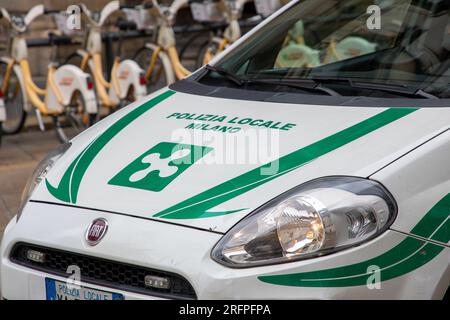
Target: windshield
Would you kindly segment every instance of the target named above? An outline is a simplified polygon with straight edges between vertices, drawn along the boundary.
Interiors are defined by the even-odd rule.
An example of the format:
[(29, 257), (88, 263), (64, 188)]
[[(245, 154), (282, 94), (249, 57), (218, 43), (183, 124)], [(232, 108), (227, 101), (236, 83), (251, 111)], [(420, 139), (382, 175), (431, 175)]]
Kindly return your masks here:
[(382, 90), (388, 87), (410, 88), (412, 93), (420, 92), (423, 98), (449, 97), (450, 61), (450, 29), (449, 16), (450, 0), (431, 0), (425, 1), (401, 0), (302, 0), (264, 26), (228, 54), (214, 66), (224, 72), (209, 72), (206, 78), (225, 81), (224, 71), (243, 79), (250, 80), (276, 80), (280, 83), (310, 80), (317, 81), (341, 95), (397, 96), (396, 91)]

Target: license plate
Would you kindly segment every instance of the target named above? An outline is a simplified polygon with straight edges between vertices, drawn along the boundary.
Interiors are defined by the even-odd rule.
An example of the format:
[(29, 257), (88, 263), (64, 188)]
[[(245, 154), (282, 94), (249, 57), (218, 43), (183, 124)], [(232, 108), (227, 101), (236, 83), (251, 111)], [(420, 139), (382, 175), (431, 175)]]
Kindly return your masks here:
[(49, 300), (124, 300), (124, 296), (121, 294), (98, 290), (82, 286), (83, 287), (78, 286), (68, 285), (67, 283), (47, 278), (45, 279), (46, 289), (46, 299)]

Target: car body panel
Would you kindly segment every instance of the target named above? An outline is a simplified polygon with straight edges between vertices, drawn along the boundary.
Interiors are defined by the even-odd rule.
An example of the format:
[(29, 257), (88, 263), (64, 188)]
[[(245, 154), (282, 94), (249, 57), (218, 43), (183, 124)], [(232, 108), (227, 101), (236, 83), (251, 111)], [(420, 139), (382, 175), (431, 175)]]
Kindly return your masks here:
[[(450, 236), (450, 140), (450, 130), (447, 130), (429, 142), (408, 153), (390, 165), (371, 176), (371, 178), (380, 182), (390, 191), (396, 200), (399, 214), (390, 229), (413, 234), (416, 236), (449, 244)], [(433, 210), (433, 215), (427, 223), (430, 228), (424, 229), (415, 229), (416, 225), (425, 218), (425, 213), (428, 213)], [(440, 227), (442, 232), (448, 235), (448, 239), (442, 238), (437, 239), (432, 237), (434, 229)]]
[[(75, 162), (75, 158), (83, 153), (102, 131), (112, 127), (159, 96), (155, 95), (149, 101), (131, 106), (113, 119), (98, 124), (74, 141), (73, 145), (47, 176), (48, 184), (41, 184), (33, 196), (35, 200), (67, 203), (79, 206), (127, 213), (143, 217), (171, 220), (172, 216), (160, 213), (198, 195), (208, 197), (208, 191), (224, 183), (232, 183), (235, 188), (245, 187), (245, 181), (240, 185), (233, 182), (249, 172), (278, 159), (283, 159), (294, 153), (323, 142), (357, 125), (370, 125), (370, 121), (384, 113), (398, 110), (405, 113), (388, 121), (377, 128), (371, 129), (330, 150), (319, 151), (317, 156), (285, 172), (281, 161), (281, 168), (273, 167), (275, 171), (257, 178), (259, 182), (244, 193), (238, 192), (234, 197), (226, 196), (224, 201), (214, 202), (203, 215), (178, 215), (175, 219), (182, 224), (224, 232), (250, 212), (275, 196), (313, 178), (329, 175), (349, 175), (368, 176), (377, 169), (389, 163), (399, 156), (399, 151), (406, 152), (447, 129), (450, 122), (450, 109), (440, 108), (406, 109), (318, 106), (266, 103), (201, 97), (182, 93), (172, 93), (132, 121), (132, 125), (125, 126), (106, 141), (87, 165), (80, 181), (76, 199), (59, 199), (49, 192), (49, 188), (62, 189), (61, 182)], [(114, 177), (141, 156), (159, 144), (168, 142), (211, 147), (213, 151), (205, 154), (160, 191), (141, 189), (112, 183)], [(230, 125), (241, 129), (236, 133), (228, 133), (186, 129), (194, 120), (175, 118), (174, 114), (212, 114), (225, 117), (222, 122), (216, 121), (220, 126), (235, 118), (255, 118), (292, 125), (288, 130), (270, 129), (247, 125)], [(243, 148), (227, 150), (224, 141), (231, 136), (256, 138), (256, 149)], [(252, 163), (238, 162), (235, 157), (229, 164), (225, 156), (235, 151), (235, 155), (247, 157), (246, 152), (258, 152), (261, 156)], [(267, 148), (276, 149), (276, 153), (270, 154)], [(100, 191), (92, 194), (91, 189)], [(207, 215), (218, 212), (217, 216)], [(200, 210), (194, 206), (193, 211)], [(212, 197), (219, 195), (213, 192)]]
[[(138, 219), (112, 213), (72, 207), (31, 202), (27, 206), (19, 224), (13, 220), (7, 228), (2, 245), (2, 256), (1, 283), (5, 298), (12, 299), (27, 298), (43, 299), (45, 295), (45, 276), (63, 281), (65, 279), (19, 266), (9, 261), (8, 256), (12, 247), (17, 241), (31, 243), (69, 251), (176, 273), (185, 277), (193, 286), (199, 299), (240, 299), (259, 298), (276, 299), (280, 298), (293, 299), (335, 299), (358, 298), (408, 299), (441, 298), (445, 291), (441, 284), (450, 281), (450, 273), (447, 265), (450, 249), (446, 248), (430, 263), (424, 265), (406, 274), (387, 281), (382, 281), (379, 289), (370, 289), (365, 285), (345, 287), (319, 287), (281, 286), (260, 281), (258, 277), (279, 274), (286, 274), (311, 271), (362, 262), (382, 254), (409, 237), (399, 232), (387, 231), (381, 236), (360, 246), (318, 258), (269, 266), (236, 270), (222, 266), (210, 259), (210, 251), (222, 235), (212, 232), (204, 231), (157, 221)], [(85, 231), (93, 220), (100, 217), (106, 219), (109, 224), (108, 232), (101, 243), (93, 247), (87, 244), (84, 238)], [(115, 290), (110, 288), (83, 283), (83, 285), (102, 290), (123, 293), (126, 299), (152, 298), (153, 297)]]
[[(251, 90), (243, 91), (235, 87), (225, 90), (205, 84), (209, 96), (178, 91), (175, 86), (158, 91), (112, 114), (75, 138), (70, 149), (59, 159), (32, 195), (17, 223), (14, 218), (5, 230), (1, 248), (1, 293), (8, 299), (45, 299), (45, 278), (64, 279), (15, 264), (8, 258), (15, 243), (23, 242), (179, 274), (192, 284), (198, 299), (442, 299), (450, 284), (450, 248), (448, 240), (450, 176), (450, 107), (429, 107), (447, 101), (435, 99), (381, 99), (370, 97), (361, 97), (290, 94), (289, 99), (295, 103), (274, 102), (283, 93), (269, 92), (266, 100), (256, 101)], [(212, 250), (225, 233), (243, 218), (268, 201), (284, 192), (313, 179), (340, 175), (363, 177), (378, 181), (391, 193), (398, 207), (397, 215), (390, 228), (378, 236), (361, 244), (328, 254), (286, 263), (246, 268), (231, 268), (218, 263), (210, 257)], [(196, 145), (202, 153), (186, 166), (178, 166), (175, 179), (163, 180), (173, 169), (159, 166), (147, 185), (133, 179), (156, 163), (174, 155), (167, 150), (176, 145)], [(91, 247), (85, 240), (87, 227), (98, 217), (108, 220), (108, 231), (100, 243)], [(278, 15), (297, 3), (293, 1), (228, 48), (210, 63), (216, 63)], [(126, 292), (89, 283), (84, 285), (100, 290), (122, 293), (126, 299), (151, 299), (157, 297)], [(276, 129), (229, 122), (233, 118), (272, 121)], [(254, 138), (242, 148), (226, 149), (225, 141), (241, 136)], [(194, 122), (214, 127), (225, 125), (240, 129), (231, 133), (189, 126)], [(280, 165), (276, 171), (260, 171), (266, 163)], [(209, 120), (194, 120), (200, 114), (217, 115)], [(216, 90), (226, 95), (233, 90), (233, 97), (212, 97)], [(247, 155), (257, 153), (256, 161), (248, 161)], [(191, 115), (178, 120), (175, 113)], [(385, 107), (386, 100), (392, 100), (392, 105)], [(237, 161), (228, 163), (226, 155)], [(161, 156), (147, 158), (155, 153)]]

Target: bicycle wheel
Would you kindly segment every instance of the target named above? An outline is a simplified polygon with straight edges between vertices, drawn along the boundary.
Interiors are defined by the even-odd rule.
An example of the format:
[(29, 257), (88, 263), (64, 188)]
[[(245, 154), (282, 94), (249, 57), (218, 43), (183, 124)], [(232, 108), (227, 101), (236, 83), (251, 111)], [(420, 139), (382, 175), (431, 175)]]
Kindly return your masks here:
[[(67, 64), (74, 65), (78, 67), (81, 67), (82, 60), (82, 56), (76, 52), (74, 52), (67, 57), (62, 64), (64, 65)], [(85, 69), (84, 71), (86, 72)]]
[(135, 93), (134, 87), (132, 86), (130, 86), (127, 93), (126, 97), (120, 101), (118, 108), (120, 109), (136, 101), (137, 99)]
[(211, 51), (211, 42), (208, 40), (201, 45), (199, 50), (198, 53), (196, 61), (196, 70), (204, 65), (205, 56), (209, 50), (210, 53)]
[(174, 76), (171, 74), (172, 70), (170, 66), (170, 62), (164, 61), (161, 55), (162, 54), (158, 54), (155, 62), (151, 72), (148, 72), (149, 66), (153, 57), (154, 49), (146, 46), (138, 50), (133, 58), (144, 71), (146, 75), (146, 81), (147, 93), (149, 94), (162, 88), (168, 85), (173, 82)]
[(188, 38), (184, 45), (183, 44), (181, 48), (179, 51), (179, 55), (180, 61), (184, 61), (186, 58), (186, 56), (185, 56), (189, 50), (195, 42), (197, 38), (198, 38), (203, 35), (200, 33), (196, 33), (189, 38)]
[[(6, 120), (2, 123), (2, 127), (3, 133), (8, 134), (14, 134), (19, 132), (24, 126), (27, 115), (26, 111), (24, 109), (24, 93), (20, 84), (18, 75), (15, 70), (13, 70), (9, 79), (7, 91), (3, 93), (4, 95), (4, 99), (6, 115)], [(4, 61), (0, 61), (0, 83), (3, 83), (5, 74), (6, 74), (7, 65)]]
[(58, 117), (54, 117), (54, 128), (56, 132), (57, 138), (63, 143), (67, 142), (74, 138), (77, 135), (93, 124), (94, 124), (98, 116), (94, 114), (88, 114), (86, 111), (85, 100), (81, 93), (77, 91), (73, 94), (70, 105), (67, 106), (64, 114)]

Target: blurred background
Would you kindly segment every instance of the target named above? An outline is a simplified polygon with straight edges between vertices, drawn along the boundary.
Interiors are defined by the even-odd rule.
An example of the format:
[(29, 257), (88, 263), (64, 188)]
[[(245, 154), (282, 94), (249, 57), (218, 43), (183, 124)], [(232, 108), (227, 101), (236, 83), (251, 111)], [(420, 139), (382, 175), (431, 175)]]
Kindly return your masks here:
[[(197, 47), (207, 41), (209, 34), (207, 30), (212, 25), (205, 23), (201, 24), (193, 19), (190, 7), (185, 7), (180, 10), (176, 17), (175, 28), (177, 39), (177, 47), (182, 58), (187, 67), (194, 68), (194, 62), (197, 57)], [(84, 1), (62, 0), (0, 0), (0, 7), (4, 7), (11, 13), (21, 14), (26, 13), (33, 5), (42, 4), (47, 8), (65, 11), (69, 5), (81, 3)], [(45, 76), (51, 52), (50, 47), (43, 45), (37, 45), (39, 41), (30, 41), (29, 56), (33, 77)], [(53, 16), (41, 16), (33, 22), (27, 37), (31, 39), (46, 39), (49, 32), (58, 32), (58, 27)], [(151, 35), (151, 32), (148, 32), (147, 38), (143, 32), (141, 36), (134, 36), (130, 38), (124, 37), (123, 53), (125, 57), (132, 57), (137, 48), (141, 48)], [(58, 47), (58, 56), (62, 60), (78, 48), (83, 40), (84, 35), (83, 30), (73, 37), (74, 45), (66, 45)], [(244, 20), (254, 17), (256, 13), (254, 2), (249, 2), (244, 7), (242, 19), (243, 31), (245, 32), (258, 23)], [(111, 0), (92, 0), (85, 3), (91, 11), (99, 11)], [(119, 18), (125, 15), (121, 12), (117, 12), (110, 17), (105, 31), (117, 31), (115, 23)], [(142, 4), (142, 1), (132, 0), (121, 0), (120, 3), (129, 6)], [(8, 33), (0, 29), (1, 34), (0, 42), (5, 46), (8, 40)], [(158, 3), (169, 5), (173, 2), (169, 0), (160, 0)], [(212, 27), (220, 27), (219, 23)], [(255, 19), (256, 22), (260, 20)]]

